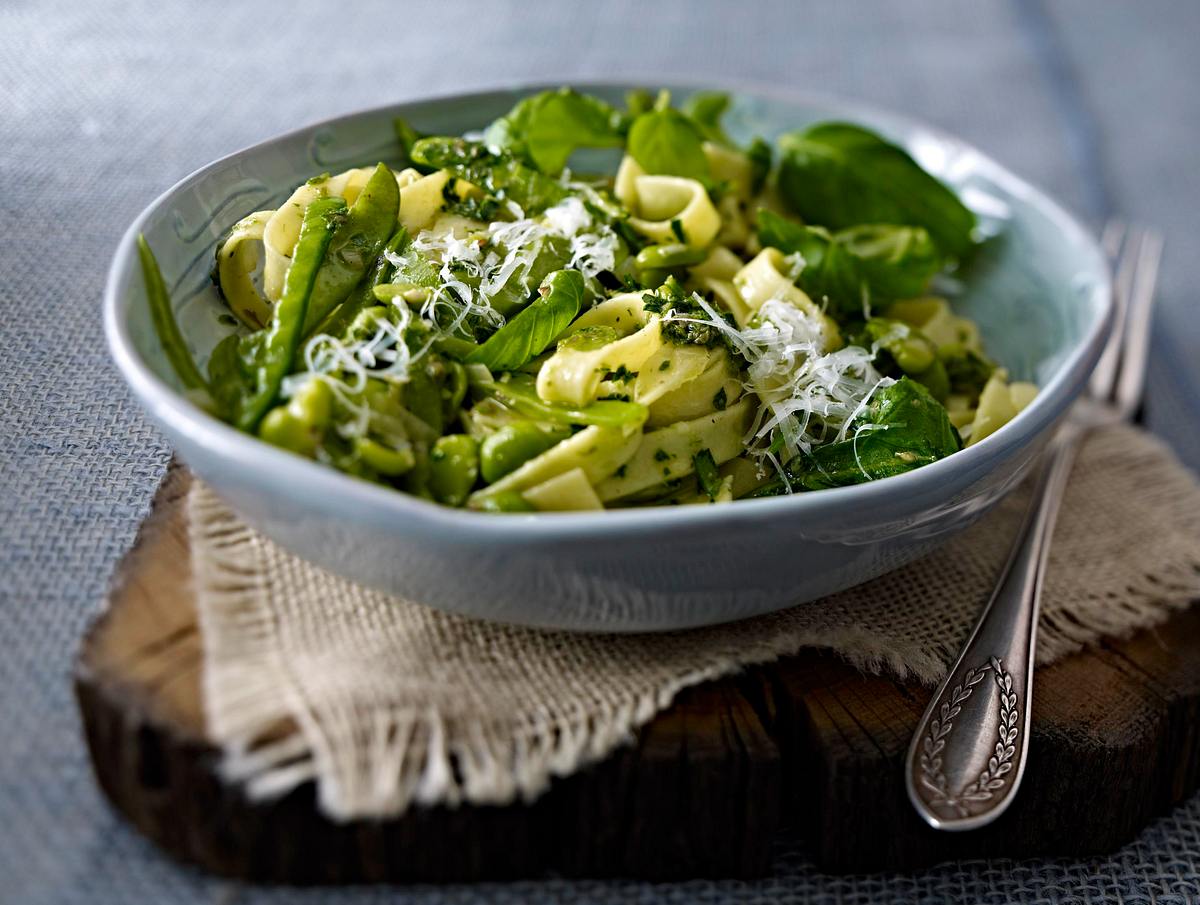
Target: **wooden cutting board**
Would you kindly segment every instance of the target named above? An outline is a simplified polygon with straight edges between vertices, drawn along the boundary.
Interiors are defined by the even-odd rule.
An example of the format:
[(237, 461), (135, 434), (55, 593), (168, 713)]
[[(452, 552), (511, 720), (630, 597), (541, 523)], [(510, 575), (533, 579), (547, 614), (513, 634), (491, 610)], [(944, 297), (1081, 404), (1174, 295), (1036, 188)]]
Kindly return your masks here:
[(217, 774), (218, 753), (207, 740), (201, 697), (202, 638), (198, 632), (181, 504), (190, 478), (177, 467), (160, 489), (151, 515), (116, 573), (107, 608), (84, 639), (75, 670), (75, 687), (97, 780), (115, 806), (143, 833), (173, 855), (222, 875), (264, 881), (315, 883), (527, 877), (545, 873), (652, 878), (756, 875), (768, 871), (775, 837), (799, 832), (822, 868), (835, 871), (900, 869), (965, 857), (1097, 854), (1112, 851), (1197, 788), (1200, 777), (1200, 606), (1127, 641), (1107, 643), (1039, 671), (1033, 706), (1034, 729), (1025, 784), (1014, 806), (993, 826), (969, 834), (939, 834), (923, 826), (906, 802), (902, 769), (907, 743), (931, 691), (916, 684), (863, 675), (832, 655), (811, 651), (688, 690), (606, 762), (560, 781), (532, 805), (420, 809), (389, 821), (331, 822), (316, 811), (311, 784), (271, 804), (253, 803)]

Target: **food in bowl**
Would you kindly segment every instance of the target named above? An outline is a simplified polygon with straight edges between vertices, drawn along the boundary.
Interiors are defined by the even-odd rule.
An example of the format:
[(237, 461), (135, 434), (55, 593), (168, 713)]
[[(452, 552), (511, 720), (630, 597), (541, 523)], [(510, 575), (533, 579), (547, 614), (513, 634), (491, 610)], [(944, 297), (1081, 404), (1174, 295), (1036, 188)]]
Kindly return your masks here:
[[(245, 432), (354, 476), (450, 506), (494, 512), (581, 510), (668, 504), (707, 504), (863, 483), (917, 469), (994, 433), (1034, 398), (1036, 386), (1014, 382), (986, 355), (979, 329), (934, 292), (979, 244), (974, 214), (898, 146), (859, 125), (826, 121), (768, 143), (735, 144), (721, 127), (725, 95), (696, 93), (678, 110), (667, 93), (631, 92), (623, 109), (563, 88), (526, 98), (475, 136), (422, 136), (398, 120), (396, 154), (406, 165), (367, 167), (309, 178), (277, 209), (249, 213), (218, 244), (213, 278), (239, 327), (214, 349), (203, 372), (190, 356), (150, 249), (141, 242), (143, 270), (159, 336), (183, 384), (209, 409)], [(622, 155), (611, 176), (571, 171), (569, 159), (586, 148), (613, 148)]]

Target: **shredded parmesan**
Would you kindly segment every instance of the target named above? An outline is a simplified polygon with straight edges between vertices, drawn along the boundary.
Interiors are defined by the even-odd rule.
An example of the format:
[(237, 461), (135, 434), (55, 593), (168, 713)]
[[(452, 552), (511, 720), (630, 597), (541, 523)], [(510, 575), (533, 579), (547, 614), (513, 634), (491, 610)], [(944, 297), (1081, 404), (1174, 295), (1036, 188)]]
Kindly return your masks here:
[[(743, 330), (732, 326), (699, 294), (693, 298), (708, 317), (691, 319), (714, 326), (728, 337), (733, 347), (748, 362), (746, 388), (758, 397), (760, 404), (745, 439), (748, 451), (762, 462), (767, 462), (788, 481), (771, 447), (777, 434), (785, 454), (783, 462), (820, 444), (846, 439), (851, 424), (866, 407), (875, 390), (895, 382), (879, 374), (871, 364), (876, 350), (851, 345), (831, 352), (824, 352), (822, 320), (780, 298), (765, 301), (754, 321)], [(873, 429), (872, 425), (859, 425), (855, 437), (864, 429)]]

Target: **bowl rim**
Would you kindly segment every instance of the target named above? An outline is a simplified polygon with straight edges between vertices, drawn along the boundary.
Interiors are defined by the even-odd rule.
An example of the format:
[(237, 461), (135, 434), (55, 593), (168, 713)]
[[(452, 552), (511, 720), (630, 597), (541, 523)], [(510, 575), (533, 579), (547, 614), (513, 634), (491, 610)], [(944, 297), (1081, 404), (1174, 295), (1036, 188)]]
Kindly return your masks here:
[[(189, 173), (159, 195), (139, 213), (120, 239), (107, 275), (103, 301), (104, 332), (111, 357), (147, 412), (171, 433), (184, 436), (216, 458), (234, 460), (268, 484), (306, 487), (306, 497), (328, 510), (332, 500), (359, 519), (398, 525), (407, 517), (442, 539), (508, 546), (540, 541), (594, 540), (600, 537), (631, 539), (670, 530), (739, 526), (775, 517), (818, 518), (834, 510), (922, 496), (950, 478), (952, 471), (1006, 458), (1045, 433), (1072, 400), (1072, 387), (1082, 386), (1112, 325), (1115, 310), (1110, 263), (1094, 237), (1058, 202), (968, 142), (921, 120), (827, 93), (789, 90), (750, 81), (723, 79), (718, 83), (674, 79), (537, 81), (420, 96), (329, 117), (271, 137), (225, 155)], [(736, 501), (734, 506), (653, 506), (595, 512), (546, 512), (503, 515), (451, 508), (351, 476), (270, 445), (236, 429), (200, 408), (163, 380), (140, 357), (127, 325), (121, 289), (136, 273), (136, 238), (150, 218), (175, 197), (236, 157), (368, 116), (397, 115), (417, 105), (516, 97), (567, 85), (582, 90), (627, 90), (650, 83), (679, 91), (720, 90), (749, 99), (759, 98), (825, 110), (878, 125), (909, 137), (920, 133), (973, 155), (978, 168), (1010, 195), (1032, 202), (1070, 242), (1088, 250), (1095, 259), (1093, 295), (1101, 294), (1102, 311), (1029, 406), (998, 431), (948, 457), (903, 474), (861, 484), (781, 496)]]

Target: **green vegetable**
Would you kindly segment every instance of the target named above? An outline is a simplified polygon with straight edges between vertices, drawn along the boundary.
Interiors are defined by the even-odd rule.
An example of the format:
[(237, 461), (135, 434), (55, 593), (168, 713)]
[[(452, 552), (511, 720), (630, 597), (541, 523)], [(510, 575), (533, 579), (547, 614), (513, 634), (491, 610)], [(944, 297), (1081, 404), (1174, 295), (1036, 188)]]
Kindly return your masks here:
[(208, 391), (208, 383), (195, 364), (182, 335), (172, 309), (168, 291), (156, 260), (144, 236), (139, 234), (137, 242), (140, 261), (152, 320), (157, 335), (169, 362), (186, 389)]
[(479, 475), (479, 460), (478, 445), (474, 439), (464, 434), (453, 434), (440, 437), (434, 444), (430, 453), (428, 483), (429, 489), (436, 501), (458, 508), (464, 504)]
[(770, 173), (773, 160), (773, 152), (770, 144), (760, 137), (755, 137), (745, 151), (751, 162), (752, 168), (751, 191), (756, 194), (762, 189)]
[(623, 143), (623, 118), (619, 111), (596, 97), (580, 94), (567, 88), (548, 91), (523, 99), (505, 116), (492, 123), (485, 132), (485, 140), (488, 146), (502, 148), (531, 163), (543, 173), (556, 174), (562, 170), (572, 152), (581, 147), (617, 147)]
[(488, 483), (493, 483), (571, 435), (566, 427), (544, 429), (532, 422), (514, 422), (498, 429), (484, 439), (480, 447), (481, 476)]
[(637, 403), (613, 400), (596, 401), (580, 407), (565, 404), (546, 402), (538, 396), (533, 381), (524, 375), (512, 375), (505, 381), (484, 381), (473, 383), (476, 389), (531, 419), (566, 425), (593, 425), (605, 427), (620, 427), (643, 423), (647, 416), (647, 407)]
[(723, 128), (720, 121), (732, 101), (727, 93), (707, 91), (693, 93), (682, 105), (682, 113), (689, 117), (706, 140), (732, 147), (733, 143)]
[(333, 234), (345, 222), (346, 208), (341, 198), (326, 198), (314, 200), (305, 211), (299, 236), (285, 279), (282, 296), (273, 309), (271, 322), (265, 330), (243, 338), (234, 348), (231, 343), (218, 356), (215, 349), (214, 359), (221, 373), (235, 384), (219, 392), (229, 405), (227, 415), (241, 430), (254, 431), (278, 395), (282, 380), (291, 370), (309, 308), (309, 302)]
[(395, 229), (399, 202), (399, 190), (392, 170), (380, 163), (332, 236), (310, 298), (304, 331), (306, 336), (339, 305), (362, 279), (364, 274), (373, 264)]
[(378, 441), (368, 437), (356, 437), (353, 442), (354, 451), (362, 462), (379, 474), (386, 477), (396, 477), (408, 472), (414, 467), (416, 459), (410, 443), (404, 441), (394, 447), (389, 447)]
[(625, 96), (625, 102), (628, 115), (633, 118), (654, 108), (655, 101), (655, 94), (644, 88), (636, 88), (627, 92)]
[(533, 512), (537, 509), (526, 500), (519, 491), (509, 490), (487, 495), (479, 499), (477, 507), (480, 511), (501, 513), (506, 512)]
[(866, 129), (845, 123), (832, 122), (815, 125), (804, 131), (786, 134), (779, 139), (780, 161), (777, 186), (784, 201), (807, 222), (837, 230), (868, 223), (903, 224), (924, 227), (942, 253), (962, 259), (971, 251), (975, 218), (952, 191), (922, 169), (904, 150)]
[(708, 182), (712, 173), (702, 146), (703, 136), (691, 119), (678, 111), (667, 108), (656, 108), (637, 117), (630, 128), (627, 143), (627, 151), (647, 173), (672, 175)]
[(560, 270), (547, 277), (540, 287), (541, 296), (502, 327), (468, 357), (468, 362), (485, 364), (492, 371), (517, 369), (544, 351), (571, 322), (581, 310), (584, 293), (583, 277), (577, 270)]
[(279, 406), (268, 412), (259, 425), (258, 436), (270, 444), (310, 457), (314, 455), (331, 420), (333, 399), (332, 391), (323, 380), (311, 379), (303, 384), (286, 405)]
[(703, 248), (694, 248), (678, 242), (648, 246), (639, 251), (635, 259), (638, 270), (660, 269), (665, 270), (694, 266), (703, 262), (708, 254), (708, 250)]
[(557, 179), (525, 165), (508, 152), (493, 153), (485, 144), (458, 138), (436, 137), (417, 140), (412, 149), (413, 158), (418, 164), (436, 169), (448, 169), (455, 175), (468, 181), (500, 200), (512, 200), (524, 210), (527, 216), (538, 213), (562, 201), (570, 192)]
[[(851, 427), (849, 439), (813, 448), (811, 453), (798, 456), (787, 464), (786, 470), (794, 488), (811, 490), (859, 483), (900, 474), (945, 457), (961, 449), (961, 440), (950, 422), (945, 408), (933, 398), (925, 387), (906, 376), (890, 386), (877, 390), (867, 407)], [(856, 428), (864, 425), (871, 426), (855, 436)]]
[[(893, 360), (900, 371), (926, 386), (934, 397), (940, 401), (944, 400), (950, 392), (950, 384), (945, 367), (939, 359), (937, 346), (917, 329), (898, 321), (881, 318), (871, 318), (865, 325), (864, 345), (877, 344)], [(891, 369), (883, 368), (884, 373), (889, 373)]]
[(946, 373), (951, 392), (965, 395), (976, 400), (997, 366), (985, 356), (975, 351), (956, 344), (940, 347), (937, 353)]
[(759, 209), (757, 227), (760, 241), (787, 254), (799, 253), (805, 262), (796, 283), (815, 299), (826, 298), (835, 309), (845, 315), (862, 311), (864, 296), (870, 301), (913, 297), (922, 293), (943, 262), (928, 233), (923, 228), (873, 224), (853, 227), (831, 234), (823, 228), (802, 226), (765, 209)]
[[(646, 312), (662, 315), (662, 331), (664, 338), (673, 343), (697, 345), (709, 348), (728, 343), (728, 337), (721, 329), (713, 324), (710, 317), (695, 300), (694, 294), (688, 294), (672, 275), (653, 293), (643, 293), (643, 307)], [(726, 313), (723, 317), (732, 325), (732, 316)]]
[[(381, 253), (376, 259), (369, 272), (341, 305), (336, 308), (314, 332), (340, 336), (358, 316), (360, 312), (376, 303), (375, 288), (388, 283), (393, 275), (394, 267), (385, 255)], [(408, 233), (404, 227), (399, 227), (383, 248), (385, 252), (399, 253), (408, 243)]]
[(421, 136), (407, 121), (400, 117), (394, 117), (393, 122), (393, 130), (401, 149), (400, 160), (402, 166), (407, 166), (413, 163), (411, 155), (412, 147)]
[(715, 501), (720, 491), (722, 481), (710, 450), (706, 448), (696, 453), (693, 459), (695, 473), (702, 489), (710, 499)]
[(555, 271), (559, 271), (566, 267), (571, 257), (570, 241), (560, 236), (548, 235), (537, 240), (531, 251), (532, 259), (528, 267), (519, 267), (509, 276), (504, 285), (491, 294), (489, 301), (492, 308), (507, 316), (517, 309), (525, 306), (531, 297)]

